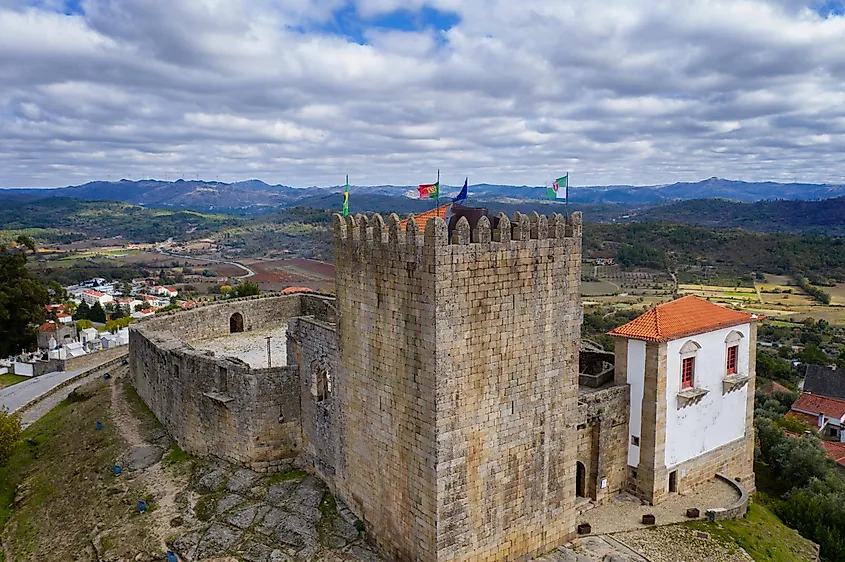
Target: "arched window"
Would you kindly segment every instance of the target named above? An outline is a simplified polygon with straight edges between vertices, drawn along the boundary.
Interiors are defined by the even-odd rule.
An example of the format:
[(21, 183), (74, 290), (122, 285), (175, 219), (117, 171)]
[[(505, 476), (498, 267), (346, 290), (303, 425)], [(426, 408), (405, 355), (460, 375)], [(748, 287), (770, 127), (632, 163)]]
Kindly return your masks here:
[(230, 333), (239, 333), (244, 331), (244, 320), (242, 314), (236, 311), (230, 318)]
[(312, 379), (311, 390), (315, 401), (320, 402), (325, 400), (331, 397), (332, 389), (332, 376), (328, 365), (324, 358), (313, 362), (311, 367)]
[(726, 347), (726, 359), (725, 363), (726, 367), (726, 375), (739, 374), (739, 357), (740, 343), (744, 336), (741, 332), (734, 330), (727, 337), (725, 341)]
[(680, 351), (681, 361), (681, 389), (692, 388), (695, 382), (695, 361), (697, 352), (702, 348), (697, 342), (690, 340), (683, 345)]

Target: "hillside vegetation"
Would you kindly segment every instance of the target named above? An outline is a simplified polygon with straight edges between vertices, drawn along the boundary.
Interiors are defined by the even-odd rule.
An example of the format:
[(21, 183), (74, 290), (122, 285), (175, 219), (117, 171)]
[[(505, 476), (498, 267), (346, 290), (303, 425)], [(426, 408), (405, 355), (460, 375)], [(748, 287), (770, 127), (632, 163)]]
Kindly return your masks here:
[[(239, 219), (222, 215), (203, 214), (190, 211), (171, 211), (147, 208), (118, 202), (102, 201), (85, 201), (68, 198), (50, 198), (35, 201), (11, 204), (0, 208), (0, 222), (6, 230), (46, 229), (46, 232), (36, 232), (35, 237), (42, 241), (56, 242), (53, 233), (57, 230), (84, 235), (88, 237), (110, 237), (120, 235), (128, 240), (140, 242), (151, 242), (164, 240), (170, 237), (179, 238), (200, 238), (216, 232), (225, 227), (239, 224)], [(47, 234), (44, 241), (39, 234)]]
[(739, 277), (754, 272), (781, 274), (805, 275), (814, 283), (832, 280), (845, 281), (845, 239), (806, 234), (800, 235), (773, 233), (758, 233), (737, 229), (713, 229), (668, 223), (605, 224), (587, 223), (584, 228), (584, 253), (603, 249), (603, 243), (610, 242), (617, 245), (619, 260), (626, 266), (659, 268), (669, 266), (680, 269), (686, 267), (713, 268), (718, 272)]
[(639, 213), (636, 220), (645, 221), (668, 221), (708, 227), (729, 227), (768, 232), (813, 233), (841, 236), (845, 235), (845, 197), (816, 201), (792, 201), (782, 200), (747, 203), (732, 201), (725, 199), (703, 199), (677, 202), (648, 209)]

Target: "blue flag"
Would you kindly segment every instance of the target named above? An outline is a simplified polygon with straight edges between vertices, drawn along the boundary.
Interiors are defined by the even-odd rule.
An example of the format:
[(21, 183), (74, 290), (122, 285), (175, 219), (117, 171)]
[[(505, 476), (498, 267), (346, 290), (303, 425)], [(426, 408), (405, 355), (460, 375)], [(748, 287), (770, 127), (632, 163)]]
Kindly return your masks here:
[(458, 195), (453, 199), (453, 202), (458, 202), (467, 199), (468, 193), (467, 195), (468, 187), (468, 178), (466, 178), (462, 189)]

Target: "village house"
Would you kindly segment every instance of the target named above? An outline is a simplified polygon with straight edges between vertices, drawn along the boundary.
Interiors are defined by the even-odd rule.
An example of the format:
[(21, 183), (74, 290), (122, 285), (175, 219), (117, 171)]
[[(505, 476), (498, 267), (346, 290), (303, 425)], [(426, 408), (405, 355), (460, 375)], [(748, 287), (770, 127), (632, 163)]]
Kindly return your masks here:
[(845, 423), (845, 400), (841, 400), (813, 394), (809, 392), (803, 392), (793, 404), (790, 411), (786, 413), (786, 418), (802, 420), (806, 423), (823, 438), (841, 442), (845, 442), (845, 432), (842, 427)]
[(134, 312), (136, 306), (143, 304), (143, 301), (133, 297), (123, 297), (116, 299), (116, 302), (125, 312), (130, 313)]
[(836, 368), (835, 366), (817, 365), (807, 365), (805, 375), (803, 390), (813, 394), (841, 400), (845, 400), (845, 368)]
[(96, 290), (88, 289), (81, 293), (81, 300), (91, 306), (99, 302), (103, 306), (115, 300), (112, 296)]

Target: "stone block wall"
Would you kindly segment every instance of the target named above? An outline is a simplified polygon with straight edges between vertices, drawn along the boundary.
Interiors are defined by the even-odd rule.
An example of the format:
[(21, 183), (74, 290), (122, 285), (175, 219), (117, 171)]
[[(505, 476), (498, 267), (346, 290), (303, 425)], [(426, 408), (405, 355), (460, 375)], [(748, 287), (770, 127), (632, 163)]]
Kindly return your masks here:
[(625, 384), (596, 391), (578, 394), (578, 423), (577, 428), (578, 438), (577, 461), (583, 464), (585, 473), (584, 496), (599, 504), (625, 489), (627, 477), (628, 414), (630, 405), (630, 387)]
[(297, 366), (300, 374), (300, 397), (302, 429), (302, 454), (314, 467), (317, 472), (325, 481), (334, 482), (339, 463), (343, 461), (342, 450), (343, 445), (342, 434), (343, 412), (339, 409), (338, 387), (343, 381), (338, 375), (340, 367), (336, 325), (309, 317), (293, 318), (289, 324), (287, 350), (288, 364)]
[(367, 525), (380, 545), (392, 558), (423, 560), (518, 560), (546, 552), (574, 535), (575, 419), (581, 315), (580, 296), (580, 213), (566, 222), (561, 216), (517, 215), (511, 220), (500, 214), (494, 228), (486, 216), (472, 230), (465, 218), (459, 221), (451, 238), (442, 219), (431, 219), (422, 234), (411, 219), (405, 232), (394, 214), (385, 226), (381, 217), (334, 217), (341, 365), (337, 387), (343, 418), (343, 452), (334, 486)]
[(132, 381), (140, 396), (183, 449), (198, 456), (216, 456), (248, 465), (259, 471), (272, 471), (281, 459), (299, 454), (301, 446), (299, 367), (295, 365), (266, 369), (253, 369), (238, 359), (214, 356), (207, 352), (193, 349), (186, 341), (229, 334), (229, 319), (236, 311), (243, 315), (245, 329), (255, 329), (270, 325), (282, 326), (303, 310), (325, 317), (331, 313), (333, 299), (316, 295), (295, 294), (211, 304), (194, 309), (160, 316), (132, 324), (130, 328), (129, 362)]

